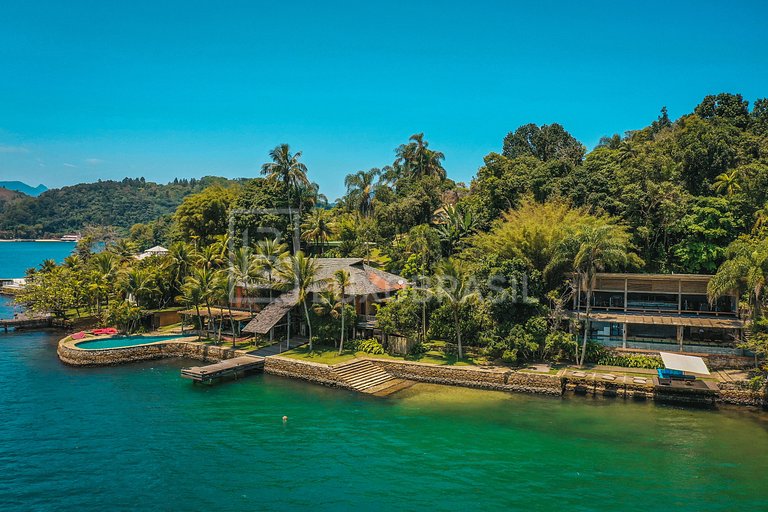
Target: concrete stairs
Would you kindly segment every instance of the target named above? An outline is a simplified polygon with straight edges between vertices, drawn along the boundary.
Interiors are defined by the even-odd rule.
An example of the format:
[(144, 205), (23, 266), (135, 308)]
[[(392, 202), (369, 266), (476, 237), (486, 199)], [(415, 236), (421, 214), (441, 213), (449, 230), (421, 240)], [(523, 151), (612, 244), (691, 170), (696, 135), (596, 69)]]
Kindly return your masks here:
[(352, 388), (358, 391), (379, 396), (385, 396), (410, 386), (414, 382), (396, 378), (378, 366), (375, 365), (366, 359), (355, 359), (351, 361), (338, 364), (332, 367), (333, 373)]

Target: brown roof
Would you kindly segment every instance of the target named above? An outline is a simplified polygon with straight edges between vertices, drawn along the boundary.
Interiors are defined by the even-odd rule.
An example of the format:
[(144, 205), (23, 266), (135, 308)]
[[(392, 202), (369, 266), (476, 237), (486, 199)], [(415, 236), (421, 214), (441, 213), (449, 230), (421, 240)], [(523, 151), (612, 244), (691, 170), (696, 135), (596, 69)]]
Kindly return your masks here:
[(241, 331), (259, 334), (267, 334), (285, 315), (289, 311), (295, 306), (298, 300), (298, 294), (294, 291), (290, 291), (281, 295), (273, 302), (269, 304), (262, 310), (258, 313), (256, 317), (245, 326)]
[[(653, 314), (632, 314), (592, 312), (590, 316), (591, 321), (620, 323), (637, 324), (665, 325), (706, 328), (733, 329), (739, 329), (744, 327), (744, 322), (736, 318), (693, 316)], [(577, 312), (571, 312), (570, 317), (577, 317)], [(579, 318), (585, 318), (583, 312)]]
[[(407, 281), (401, 277), (366, 265), (361, 258), (316, 258), (318, 283), (311, 288), (311, 292), (321, 292), (330, 286), (337, 270), (344, 269), (350, 274), (350, 284), (345, 290), (346, 296), (361, 296), (386, 294), (395, 292), (407, 286)], [(245, 327), (243, 331), (259, 334), (266, 334), (297, 303), (298, 295), (294, 289), (279, 296), (275, 301), (268, 305)]]

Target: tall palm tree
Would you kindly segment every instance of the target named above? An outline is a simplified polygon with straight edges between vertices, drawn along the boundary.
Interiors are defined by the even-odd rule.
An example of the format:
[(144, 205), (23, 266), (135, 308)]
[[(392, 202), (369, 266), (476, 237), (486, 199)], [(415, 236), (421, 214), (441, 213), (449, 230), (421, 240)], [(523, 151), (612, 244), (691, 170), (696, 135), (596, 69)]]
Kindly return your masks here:
[(577, 274), (581, 286), (585, 287), (586, 295), (586, 306), (583, 340), (580, 357), (577, 353), (578, 364), (583, 366), (590, 327), (591, 303), (595, 277), (597, 273), (611, 267), (621, 267), (629, 265), (642, 265), (643, 261), (631, 251), (632, 247), (629, 234), (625, 227), (621, 226), (606, 218), (598, 218), (593, 222), (579, 228), (567, 236), (556, 250), (554, 257), (546, 271), (550, 271), (564, 264), (569, 264), (573, 272)]
[(95, 276), (95, 282), (92, 291), (96, 294), (97, 304), (97, 310), (101, 311), (101, 294), (104, 293), (105, 305), (109, 305), (110, 292), (114, 289), (117, 276), (120, 269), (121, 262), (119, 256), (112, 252), (107, 251), (103, 251), (91, 257), (90, 262), (94, 270)]
[(311, 241), (320, 248), (320, 253), (322, 254), (324, 246), (328, 241), (335, 230), (336, 225), (330, 212), (324, 209), (316, 208), (307, 214), (302, 225), (302, 238), (308, 241)]
[(434, 293), (449, 306), (453, 316), (459, 360), (463, 358), (462, 335), (460, 321), (461, 309), (466, 305), (478, 299), (479, 295), (477, 291), (472, 285), (468, 271), (462, 261), (451, 259), (443, 260), (439, 265), (435, 284)]
[(346, 297), (346, 291), (351, 284), (351, 280), (349, 272), (343, 269), (338, 269), (334, 274), (334, 284), (338, 291), (341, 305), (341, 331), (339, 349), (339, 355), (341, 355), (343, 351), (345, 332), (345, 319)]
[[(255, 251), (255, 260), (256, 272), (263, 275), (266, 281), (269, 294), (269, 301), (272, 302), (275, 285), (275, 278), (279, 273), (279, 269), (283, 267), (283, 263), (288, 257), (287, 246), (276, 239), (266, 239), (258, 242)], [(274, 329), (270, 329), (270, 341), (272, 341), (274, 334)]]
[(347, 189), (347, 196), (350, 206), (365, 216), (369, 216), (373, 210), (373, 202), (376, 186), (376, 180), (381, 173), (381, 169), (373, 168), (367, 171), (361, 170), (354, 174), (347, 175), (344, 182)]
[(260, 267), (257, 261), (256, 255), (251, 247), (246, 246), (235, 249), (231, 256), (230, 262), (227, 271), (233, 281), (231, 291), (234, 292), (236, 285), (241, 285), (243, 290), (243, 298), (248, 304), (249, 311), (252, 311), (251, 292), (251, 287), (256, 285), (257, 281), (260, 276)]
[[(292, 210), (295, 203), (298, 203), (298, 190), (300, 186), (308, 186), (310, 182), (307, 176), (307, 169), (306, 165), (299, 161), (302, 154), (300, 151), (292, 154), (288, 144), (281, 144), (270, 151), (269, 155), (272, 161), (262, 165), (261, 173), (265, 175), (270, 179), (276, 180), (282, 182), (288, 193), (288, 202), (289, 218), (292, 229), (294, 228), (294, 223)], [(299, 251), (299, 241), (298, 237), (294, 232), (293, 241), (293, 248), (295, 254)]]
[(436, 176), (444, 180), (446, 176), (446, 172), (441, 163), (445, 157), (442, 152), (430, 150), (428, 142), (424, 140), (424, 134), (420, 133), (411, 136), (408, 144), (404, 144), (398, 147), (396, 151), (397, 157), (395, 161), (394, 167), (402, 169), (407, 173), (416, 177), (429, 176)]
[(190, 270), (194, 264), (195, 256), (194, 248), (190, 244), (183, 242), (176, 242), (170, 246), (168, 255), (169, 267), (169, 271), (173, 282), (173, 286), (176, 291), (181, 291), (181, 287), (184, 283), (186, 278), (189, 274)]
[(286, 260), (280, 269), (280, 275), (286, 280), (286, 286), (291, 287), (297, 293), (297, 300), (296, 305), (301, 305), (304, 311), (308, 329), (309, 339), (309, 350), (313, 350), (312, 328), (308, 305), (307, 303), (310, 298), (311, 292), (317, 285), (322, 283), (322, 280), (318, 279), (318, 266), (316, 258), (306, 256), (301, 250)]
[(208, 330), (211, 326), (212, 313), (211, 304), (217, 297), (221, 289), (221, 275), (220, 271), (212, 269), (206, 266), (194, 267), (190, 276), (186, 280), (194, 287), (198, 287), (200, 291), (200, 296), (207, 309), (208, 317)]
[(49, 273), (56, 269), (57, 265), (55, 259), (44, 259), (39, 266), (39, 273)]
[(146, 268), (130, 268), (121, 273), (119, 279), (119, 286), (127, 298), (132, 298), (137, 307), (141, 307), (142, 298), (143, 298), (157, 291), (157, 285), (152, 274)]
[(193, 279), (192, 276), (188, 276), (181, 288), (181, 294), (177, 299), (178, 301), (195, 308), (198, 325), (198, 339), (202, 339), (202, 324), (200, 310), (200, 306), (204, 301), (204, 294), (199, 282)]
[(762, 293), (768, 282), (768, 239), (743, 236), (730, 244), (726, 251), (727, 259), (719, 268), (708, 284), (708, 295), (711, 302), (731, 291), (745, 288), (749, 291), (753, 320), (761, 319), (763, 297)]
[(210, 269), (218, 269), (223, 265), (225, 258), (222, 253), (221, 248), (218, 244), (214, 243), (214, 244), (207, 245), (197, 252), (196, 257), (198, 265), (204, 266)]
[(719, 194), (723, 194), (729, 197), (742, 190), (740, 173), (736, 170), (722, 173), (715, 178), (715, 181), (712, 186), (713, 191)]

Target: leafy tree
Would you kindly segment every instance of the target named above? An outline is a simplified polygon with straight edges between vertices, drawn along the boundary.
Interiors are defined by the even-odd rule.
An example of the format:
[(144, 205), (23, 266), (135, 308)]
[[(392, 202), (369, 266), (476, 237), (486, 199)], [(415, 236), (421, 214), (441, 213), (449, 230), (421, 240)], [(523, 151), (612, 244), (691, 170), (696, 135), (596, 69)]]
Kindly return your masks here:
[(448, 257), (461, 248), (464, 242), (477, 228), (477, 222), (472, 212), (460, 206), (452, 205), (447, 205), (439, 216), (436, 228), (441, 241), (443, 245), (443, 254)]
[(708, 294), (711, 302), (733, 290), (745, 289), (749, 292), (750, 302), (752, 306), (753, 319), (756, 320), (762, 317), (763, 291), (768, 280), (768, 239), (743, 236), (736, 240), (728, 246), (726, 253), (727, 259), (719, 268), (708, 284)]
[(509, 133), (504, 140), (503, 155), (508, 158), (515, 158), (530, 155), (542, 161), (561, 160), (576, 164), (581, 162), (585, 153), (585, 147), (579, 142), (559, 124), (555, 124), (538, 126), (534, 124), (523, 125), (513, 132)]
[(186, 197), (174, 214), (174, 218), (183, 241), (193, 241), (199, 246), (204, 246), (213, 242), (216, 235), (220, 235), (227, 232), (229, 224), (229, 212), (237, 197), (238, 193), (236, 188), (216, 185), (195, 194)]

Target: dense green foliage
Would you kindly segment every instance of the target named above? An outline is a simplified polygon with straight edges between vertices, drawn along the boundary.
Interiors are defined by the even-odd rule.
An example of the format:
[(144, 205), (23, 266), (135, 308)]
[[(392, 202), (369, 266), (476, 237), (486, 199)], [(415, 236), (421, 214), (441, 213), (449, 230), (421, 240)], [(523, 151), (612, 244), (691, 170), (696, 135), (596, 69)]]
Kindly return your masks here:
[(186, 195), (198, 192), (215, 183), (228, 181), (221, 178), (208, 177), (198, 180), (177, 180), (165, 185), (148, 182), (143, 179), (125, 179), (121, 181), (102, 181), (49, 190), (36, 197), (19, 197), (0, 207), (0, 236), (7, 238), (37, 238), (81, 231), (88, 225), (113, 226), (126, 230), (135, 224), (152, 221), (163, 215), (173, 213)]
[[(599, 271), (630, 271), (716, 273), (709, 291), (712, 300), (733, 288), (740, 289), (756, 320), (762, 317), (768, 274), (768, 99), (757, 100), (752, 107), (738, 94), (707, 96), (691, 113), (671, 121), (665, 108), (647, 128), (606, 137), (590, 152), (559, 124), (521, 126), (504, 136), (500, 153), (489, 153), (469, 186), (447, 179), (442, 155), (419, 133), (394, 150), (394, 159), (370, 170), (353, 170), (344, 181), (348, 192), (331, 208), (310, 178), (299, 153), (283, 143), (270, 152), (259, 177), (238, 183), (182, 182), (164, 186), (133, 182), (94, 184), (92, 190), (116, 189), (101, 199), (48, 205), (68, 189), (8, 203), (0, 225), (26, 230), (34, 218), (43, 233), (90, 222), (130, 227), (130, 240), (111, 245), (110, 252), (122, 255), (159, 243), (174, 244), (170, 260), (158, 264), (126, 264), (119, 274), (123, 288), (106, 293), (120, 295), (136, 306), (151, 307), (175, 302), (198, 308), (226, 303), (219, 290), (232, 279), (275, 287), (275, 275), (298, 287), (298, 303), (312, 339), (342, 345), (355, 314), (344, 302), (343, 284), (330, 282), (322, 294), (309, 293), (317, 287), (315, 257), (357, 257), (409, 280), (415, 285), (381, 306), (377, 316), (382, 332), (417, 339), (422, 345), (436, 339), (462, 357), (466, 346), (488, 358), (514, 363), (538, 360), (587, 362), (610, 360), (588, 339), (590, 311), (579, 327), (584, 336), (578, 344), (561, 309), (571, 292), (564, 277), (575, 272), (587, 282)], [(658, 362), (629, 356), (609, 363), (638, 367), (654, 366)], [(140, 189), (143, 202), (126, 203), (125, 188)], [(46, 213), (33, 217), (27, 212), (35, 200)], [(271, 254), (278, 245), (280, 258), (259, 258), (257, 254)], [(104, 276), (91, 285), (95, 291), (110, 280)], [(38, 221), (50, 212), (59, 212), (55, 220)], [(245, 263), (228, 268), (226, 258)], [(97, 216), (109, 203), (110, 215)]]

